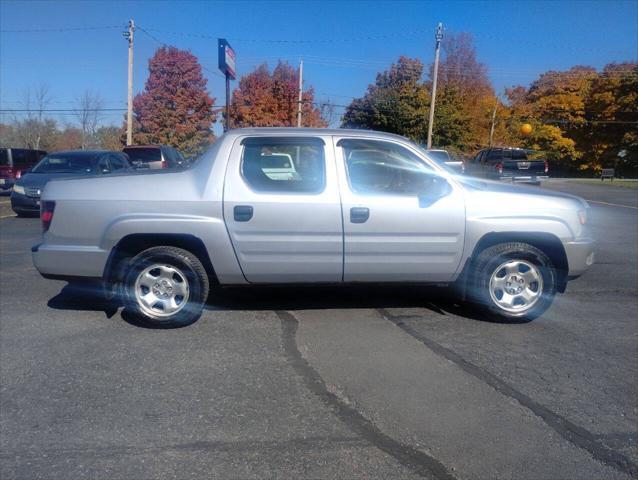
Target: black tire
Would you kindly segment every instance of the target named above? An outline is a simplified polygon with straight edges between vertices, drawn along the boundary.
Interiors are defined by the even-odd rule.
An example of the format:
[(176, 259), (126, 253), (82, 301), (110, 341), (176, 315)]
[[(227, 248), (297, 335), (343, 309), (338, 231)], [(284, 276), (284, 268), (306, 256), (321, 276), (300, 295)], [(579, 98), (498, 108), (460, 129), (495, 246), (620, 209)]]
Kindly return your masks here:
[[(479, 304), (493, 318), (515, 322), (531, 320), (543, 314), (550, 306), (556, 293), (557, 277), (556, 270), (548, 256), (536, 247), (522, 242), (509, 242), (495, 245), (487, 248), (481, 252), (473, 263), (468, 289), (468, 298), (475, 303)], [(497, 269), (505, 263), (516, 260), (531, 264), (535, 267), (542, 278), (542, 282), (536, 282), (536, 290), (540, 295), (528, 308), (523, 305), (513, 305), (511, 309), (520, 308), (520, 311), (508, 311), (498, 303), (498, 294), (490, 293), (492, 275), (498, 276)], [(516, 301), (517, 295), (513, 295)]]
[[(126, 267), (122, 291), (124, 304), (128, 312), (135, 316), (143, 324), (161, 328), (186, 326), (198, 320), (201, 314), (209, 293), (209, 281), (207, 273), (199, 259), (189, 251), (180, 248), (165, 246), (158, 246), (143, 251), (131, 259)], [(177, 270), (179, 279), (183, 275), (182, 281), (187, 282), (188, 295), (186, 300), (182, 300), (185, 304), (178, 306), (179, 310), (172, 314), (163, 313), (160, 309), (150, 311), (139, 302), (136, 293), (136, 283), (141, 273), (154, 265), (163, 265)]]

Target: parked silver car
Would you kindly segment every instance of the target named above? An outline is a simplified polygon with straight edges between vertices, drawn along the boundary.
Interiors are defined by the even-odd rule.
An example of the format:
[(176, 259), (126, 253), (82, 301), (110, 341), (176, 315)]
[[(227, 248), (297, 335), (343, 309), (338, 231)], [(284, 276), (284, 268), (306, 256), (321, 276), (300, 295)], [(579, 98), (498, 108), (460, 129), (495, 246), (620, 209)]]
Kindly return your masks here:
[[(403, 137), (371, 131), (275, 128), (238, 129), (225, 134), (188, 171), (141, 171), (127, 175), (51, 181), (42, 196), (43, 242), (32, 248), (34, 265), (44, 277), (81, 281), (99, 278), (112, 298), (119, 298), (132, 313), (153, 324), (185, 325), (198, 319), (212, 283), (222, 285), (380, 282), (441, 283), (453, 285), (461, 296), (483, 307), (486, 312), (510, 319), (532, 318), (547, 310), (557, 292), (564, 292), (567, 281), (582, 274), (594, 261), (593, 244), (588, 231), (588, 204), (575, 196), (475, 179), (460, 179), (428, 157), (424, 151)], [(273, 157), (292, 159), (295, 175), (269, 175)]]

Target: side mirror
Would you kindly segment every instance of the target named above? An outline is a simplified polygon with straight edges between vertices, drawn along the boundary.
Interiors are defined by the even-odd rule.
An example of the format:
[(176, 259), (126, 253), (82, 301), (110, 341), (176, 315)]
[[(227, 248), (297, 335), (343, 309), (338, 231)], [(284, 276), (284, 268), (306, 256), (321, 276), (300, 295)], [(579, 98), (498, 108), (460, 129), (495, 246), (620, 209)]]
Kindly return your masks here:
[(418, 195), (419, 203), (419, 207), (424, 208), (431, 206), (440, 199), (448, 195), (452, 192), (452, 188), (445, 178), (433, 175), (427, 186), (422, 193)]

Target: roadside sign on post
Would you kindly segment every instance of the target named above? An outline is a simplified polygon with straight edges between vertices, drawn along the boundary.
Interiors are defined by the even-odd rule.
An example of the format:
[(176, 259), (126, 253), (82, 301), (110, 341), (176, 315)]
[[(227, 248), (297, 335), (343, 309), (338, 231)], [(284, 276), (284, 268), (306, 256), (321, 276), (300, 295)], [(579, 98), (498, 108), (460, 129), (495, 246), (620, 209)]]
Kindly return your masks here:
[(234, 80), (236, 77), (236, 61), (235, 52), (229, 44), (226, 39), (219, 38), (218, 41), (218, 66), (219, 68), (225, 76), (226, 86), (226, 121), (224, 125), (224, 131), (227, 131), (230, 127), (230, 79)]
[(235, 52), (229, 44), (226, 39), (218, 39), (218, 65), (223, 74), (229, 76), (233, 81), (236, 77), (236, 69)]

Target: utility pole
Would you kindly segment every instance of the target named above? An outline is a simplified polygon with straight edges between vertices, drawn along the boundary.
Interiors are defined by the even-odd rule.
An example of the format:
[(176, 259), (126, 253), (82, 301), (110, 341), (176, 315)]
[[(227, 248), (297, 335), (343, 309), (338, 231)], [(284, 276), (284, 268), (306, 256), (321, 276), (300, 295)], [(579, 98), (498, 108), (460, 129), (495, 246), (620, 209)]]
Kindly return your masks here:
[(134, 33), (135, 29), (134, 20), (130, 18), (128, 31), (123, 32), (123, 36), (129, 41), (128, 58), (128, 88), (127, 111), (127, 138), (126, 142), (128, 146), (133, 143), (132, 136), (133, 110), (133, 53)]
[(440, 21), (436, 29), (435, 38), (436, 42), (435, 49), (435, 57), (433, 77), (431, 103), (430, 107), (428, 128), (427, 143), (427, 147), (429, 150), (432, 146), (432, 134), (434, 118), (435, 104), (437, 84), (438, 70), (440, 49), (441, 41), (443, 37), (443, 26)]
[(297, 120), (297, 127), (301, 127), (302, 123), (302, 105), (303, 83), (303, 61), (304, 60), (300, 59), (299, 70), (299, 78), (298, 97)]
[(498, 95), (495, 99), (495, 103), (492, 116), (492, 120), (489, 138), (489, 147), (492, 147), (493, 141), (493, 137), (495, 126), (495, 122), (498, 103)]

